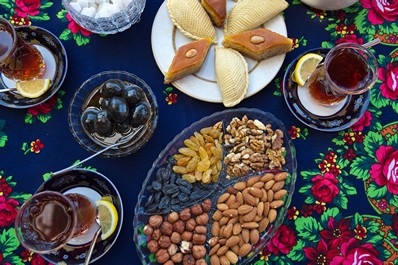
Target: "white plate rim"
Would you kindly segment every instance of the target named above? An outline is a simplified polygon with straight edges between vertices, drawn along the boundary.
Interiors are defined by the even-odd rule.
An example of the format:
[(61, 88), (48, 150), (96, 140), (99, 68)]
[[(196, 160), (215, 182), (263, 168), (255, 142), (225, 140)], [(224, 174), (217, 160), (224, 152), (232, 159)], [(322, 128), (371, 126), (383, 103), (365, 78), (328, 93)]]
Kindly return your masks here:
[[(186, 39), (186, 42), (193, 41), (185, 36), (175, 27), (170, 18), (167, 10), (166, 1), (164, 1), (158, 10), (152, 26), (151, 39), (152, 52), (157, 65), (164, 76), (167, 71), (169, 66), (175, 54), (174, 38)], [(206, 70), (206, 65), (208, 60), (215, 60), (211, 56), (214, 52), (214, 45), (212, 45), (201, 70), (196, 74), (187, 76), (172, 83), (172, 85), (185, 94), (196, 99), (208, 102), (217, 103), (222, 103), (222, 98), (221, 93), (215, 80), (206, 80), (200, 77)], [(281, 68), (285, 58), (285, 53), (257, 63), (253, 59), (245, 58), (249, 65), (249, 86), (245, 99), (257, 93), (267, 86), (275, 77)], [(287, 37), (287, 27), (283, 15), (279, 14), (262, 25), (266, 28)], [(218, 41), (218, 46), (222, 46), (220, 37)]]

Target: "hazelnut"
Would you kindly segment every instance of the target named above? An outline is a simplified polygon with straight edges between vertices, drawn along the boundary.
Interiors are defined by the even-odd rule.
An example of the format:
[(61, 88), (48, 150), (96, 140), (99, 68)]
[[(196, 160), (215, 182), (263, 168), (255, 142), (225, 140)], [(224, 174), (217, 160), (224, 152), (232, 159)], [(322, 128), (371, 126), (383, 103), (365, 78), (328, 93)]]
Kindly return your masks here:
[(194, 256), (190, 254), (186, 254), (188, 255), (184, 255), (183, 261), (183, 265), (194, 265), (196, 261), (195, 260)]
[(148, 224), (147, 226), (146, 224), (143, 230), (144, 234), (147, 235), (151, 235), (153, 233), (154, 229)]
[(173, 232), (170, 238), (171, 242), (175, 244), (179, 244), (180, 243), (182, 239), (181, 240), (181, 235), (177, 232)]
[(191, 209), (191, 214), (194, 214), (192, 215), (197, 216), (203, 213), (203, 210), (201, 205), (200, 204), (196, 204), (192, 206)]
[(207, 213), (204, 213), (196, 217), (196, 220), (197, 224), (201, 225), (205, 225), (208, 224), (209, 220), (209, 217)]
[(197, 259), (203, 259), (201, 258), (205, 257), (206, 253), (206, 248), (202, 245), (194, 245), (192, 249), (192, 253), (196, 260)]
[(171, 260), (169, 260), (167, 261), (162, 265), (174, 265), (174, 262)]
[(182, 241), (180, 246), (180, 250), (183, 254), (190, 253), (191, 253), (192, 246), (192, 242), (184, 241)]
[(159, 240), (158, 242), (160, 247), (166, 249), (171, 245), (170, 237), (163, 235), (162, 235)]
[(196, 226), (195, 229), (195, 233), (200, 234), (206, 234), (207, 232), (207, 227), (205, 226)]
[(150, 240), (147, 244), (147, 246), (150, 252), (152, 253), (156, 253), (159, 249), (159, 245), (157, 241), (155, 240)]
[(173, 224), (174, 223), (178, 220), (179, 220), (179, 216), (177, 212), (172, 212), (168, 215), (167, 220), (167, 221)]
[(181, 234), (185, 231), (185, 222), (181, 221), (183, 220), (180, 220), (176, 221), (173, 225), (173, 230)]
[(202, 206), (203, 211), (206, 213), (210, 212), (211, 208), (211, 200), (209, 199), (207, 199), (203, 201)]
[(197, 259), (195, 265), (208, 265), (206, 261), (204, 260), (206, 259), (199, 259), (198, 261)]
[(181, 263), (183, 259), (183, 254), (179, 252), (180, 253), (177, 253), (171, 257), (171, 260), (175, 263)]
[(172, 256), (176, 254), (178, 250), (178, 246), (176, 244), (172, 244), (167, 248), (169, 249), (167, 249), (170, 256)]
[(157, 228), (161, 226), (159, 225), (161, 225), (163, 221), (163, 217), (159, 215), (154, 215), (149, 218), (149, 226), (150, 224), (153, 228)]
[(191, 241), (193, 236), (193, 233), (189, 231), (184, 231), (181, 236), (182, 240), (187, 241)]
[(190, 208), (188, 208), (183, 210), (182, 210), (179, 215), (179, 217), (182, 221), (186, 221), (191, 218), (191, 215)]
[(196, 222), (195, 219), (192, 218), (187, 221), (186, 222), (185, 226), (185, 230), (189, 231), (193, 231), (194, 230), (196, 226)]
[(160, 231), (165, 235), (170, 236), (172, 234), (173, 230), (173, 225), (170, 223), (166, 221), (162, 223), (160, 227)]
[(162, 263), (164, 263), (168, 260), (169, 260), (170, 257), (166, 249), (159, 249), (156, 253), (155, 255), (157, 259), (158, 263), (164, 264)]
[(192, 240), (194, 245), (203, 245), (206, 241), (206, 235), (202, 234), (195, 234), (194, 233), (193, 238)]
[(162, 235), (161, 231), (159, 230), (161, 229), (155, 229), (152, 234), (151, 237), (153, 240), (159, 240)]

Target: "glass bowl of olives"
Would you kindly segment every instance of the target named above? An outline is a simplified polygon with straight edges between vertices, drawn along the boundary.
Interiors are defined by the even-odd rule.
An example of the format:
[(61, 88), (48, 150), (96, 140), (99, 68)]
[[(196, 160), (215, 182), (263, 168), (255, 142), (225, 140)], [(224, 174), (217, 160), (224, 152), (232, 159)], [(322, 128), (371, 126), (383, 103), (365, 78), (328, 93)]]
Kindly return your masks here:
[(70, 129), (74, 137), (78, 143), (91, 153), (95, 153), (113, 144), (119, 143), (119, 145), (108, 150), (101, 155), (104, 157), (121, 157), (134, 153), (144, 146), (151, 137), (157, 125), (158, 115), (158, 106), (156, 98), (151, 89), (144, 81), (135, 75), (124, 71), (105, 71), (91, 77), (83, 83), (73, 96), (69, 107), (68, 120)]

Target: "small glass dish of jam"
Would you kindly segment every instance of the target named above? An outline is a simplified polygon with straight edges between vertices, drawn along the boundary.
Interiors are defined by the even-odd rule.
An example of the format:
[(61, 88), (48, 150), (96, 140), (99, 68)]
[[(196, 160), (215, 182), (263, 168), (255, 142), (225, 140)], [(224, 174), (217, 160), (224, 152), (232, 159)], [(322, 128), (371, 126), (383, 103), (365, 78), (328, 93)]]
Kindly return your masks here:
[(91, 153), (95, 153), (107, 147), (116, 143), (121, 143), (116, 147), (112, 148), (101, 155), (104, 157), (122, 157), (134, 153), (144, 146), (147, 141), (151, 138), (156, 127), (158, 118), (158, 106), (156, 98), (151, 89), (145, 82), (135, 75), (124, 71), (106, 71), (95, 75), (86, 80), (76, 92), (72, 98), (68, 114), (68, 119), (70, 130), (78, 143)]

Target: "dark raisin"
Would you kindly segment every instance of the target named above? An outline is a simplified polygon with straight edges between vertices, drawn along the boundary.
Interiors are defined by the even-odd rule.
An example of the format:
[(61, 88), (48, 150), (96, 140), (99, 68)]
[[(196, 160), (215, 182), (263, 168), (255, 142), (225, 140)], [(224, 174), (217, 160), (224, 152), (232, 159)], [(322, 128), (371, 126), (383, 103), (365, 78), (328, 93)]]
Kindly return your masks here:
[(162, 188), (162, 183), (158, 181), (157, 182), (156, 180), (152, 182), (152, 184), (153, 190), (158, 191), (160, 191)]
[(180, 191), (188, 195), (191, 193), (191, 190), (183, 186), (179, 186)]
[(185, 202), (189, 200), (189, 198), (187, 194), (183, 193), (179, 193), (178, 195), (178, 199), (182, 202)]

